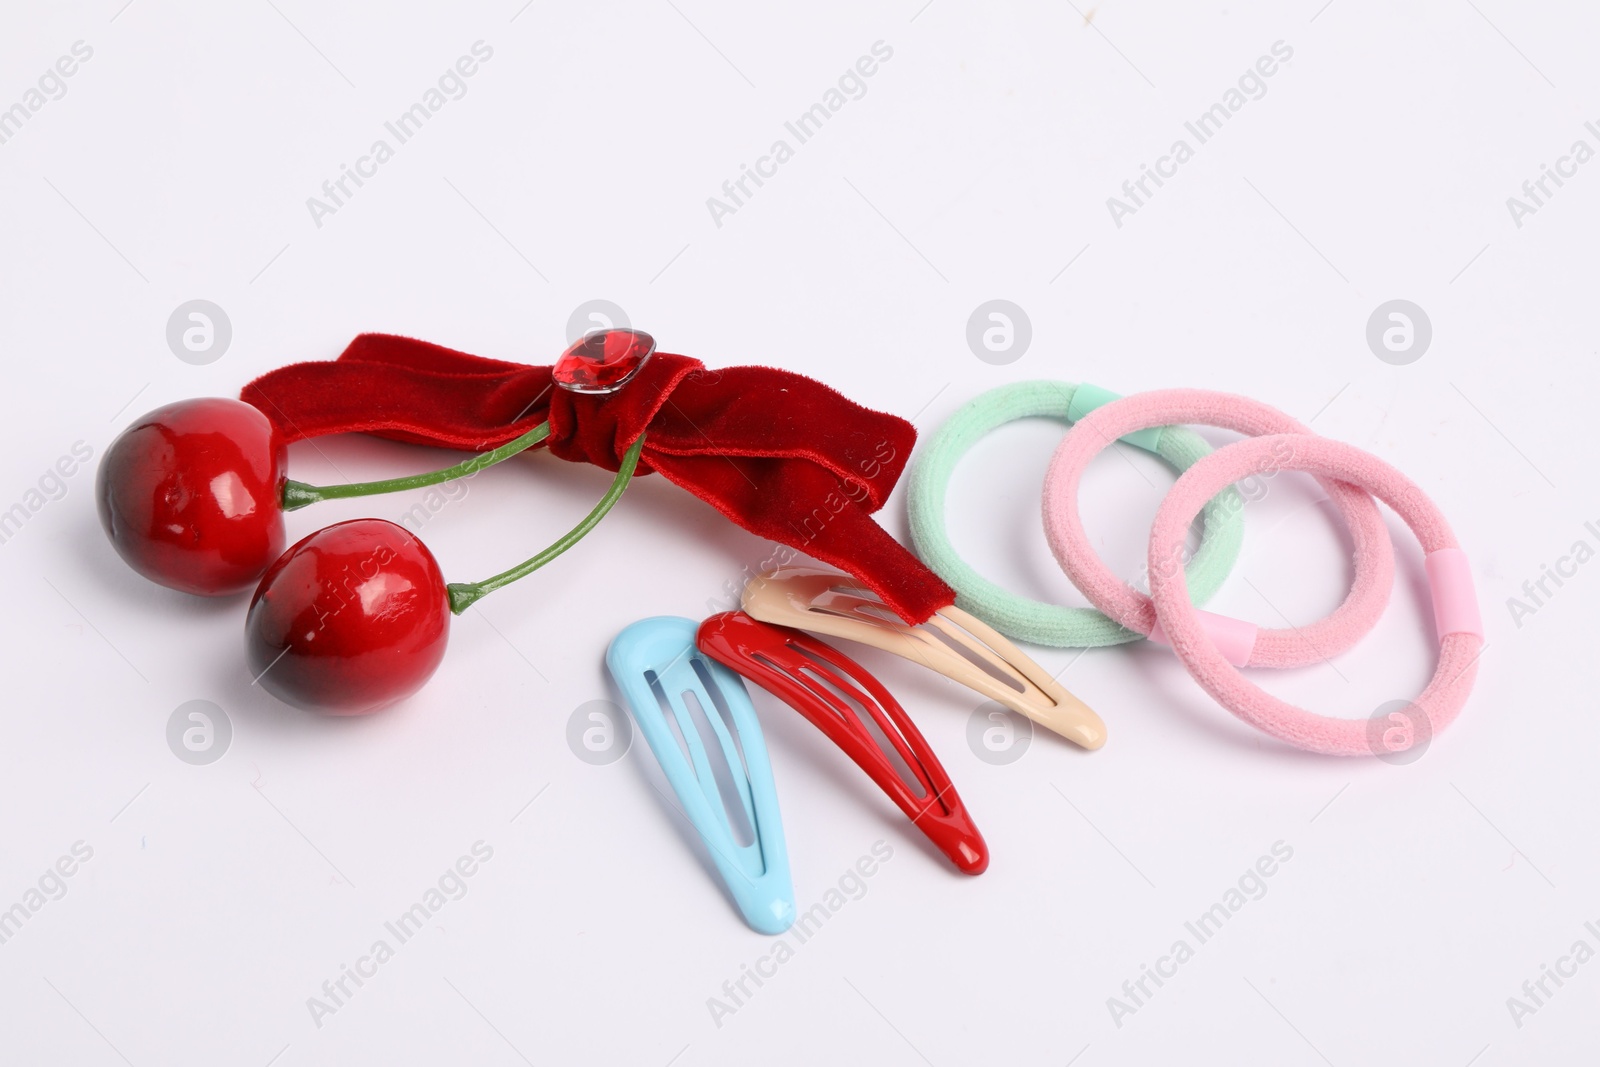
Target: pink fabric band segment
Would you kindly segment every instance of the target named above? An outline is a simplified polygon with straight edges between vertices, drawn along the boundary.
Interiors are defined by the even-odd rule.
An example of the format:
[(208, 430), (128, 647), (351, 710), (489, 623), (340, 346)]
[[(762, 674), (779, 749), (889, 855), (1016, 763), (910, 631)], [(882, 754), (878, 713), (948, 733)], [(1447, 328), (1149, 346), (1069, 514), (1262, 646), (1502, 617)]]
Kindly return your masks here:
[(1333, 755), (1378, 755), (1368, 720), (1322, 716), (1282, 701), (1247, 681), (1217, 648), (1189, 600), (1183, 568), (1157, 567), (1181, 548), (1192, 518), (1219, 489), (1243, 477), (1268, 470), (1298, 470), (1363, 488), (1390, 506), (1414, 532), (1425, 551), (1439, 629), (1440, 655), (1433, 678), (1413, 704), (1429, 721), (1420, 739), (1434, 737), (1453, 721), (1472, 690), (1483, 641), (1469, 567), (1445, 518), (1417, 485), (1387, 463), (1355, 447), (1313, 435), (1292, 434), (1261, 437), (1231, 444), (1201, 459), (1182, 475), (1160, 507), (1152, 526), (1150, 546), (1152, 600), (1155, 611), (1179, 658), (1205, 691), (1240, 719), (1298, 748)]
[[(1117, 438), (1170, 424), (1201, 424), (1253, 436), (1312, 433), (1307, 427), (1275, 408), (1243, 396), (1192, 389), (1152, 391), (1116, 400), (1088, 413), (1075, 424), (1055, 453), (1046, 477), (1043, 499), (1044, 526), (1053, 554), (1073, 582), (1094, 606), (1124, 627), (1163, 641), (1170, 631), (1156, 631), (1157, 615), (1150, 598), (1120, 579), (1099, 559), (1081, 522), (1077, 501), (1081, 477), (1092, 458)], [(1350, 648), (1374, 626), (1387, 604), (1393, 581), (1393, 546), (1371, 494), (1332, 477), (1317, 478), (1348, 526), (1354, 550), (1354, 577), (1349, 595), (1329, 617), (1297, 628), (1263, 628), (1213, 615), (1209, 626), (1235, 666), (1284, 668), (1315, 664)], [(1162, 560), (1162, 571), (1183, 570), (1183, 537), (1179, 537)], [(1154, 590), (1157, 564), (1152, 556), (1150, 582)], [(1240, 478), (1261, 472), (1247, 469)]]

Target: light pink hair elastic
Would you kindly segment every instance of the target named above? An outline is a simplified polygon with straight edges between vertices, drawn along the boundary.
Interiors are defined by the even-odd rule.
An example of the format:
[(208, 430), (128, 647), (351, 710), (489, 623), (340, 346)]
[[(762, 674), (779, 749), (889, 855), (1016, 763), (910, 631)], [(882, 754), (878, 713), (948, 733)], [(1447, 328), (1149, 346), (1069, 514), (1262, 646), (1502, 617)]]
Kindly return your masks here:
[[(1355, 447), (1313, 435), (1264, 436), (1231, 444), (1201, 459), (1183, 474), (1160, 506), (1152, 526), (1149, 557), (1153, 606), (1179, 657), (1202, 687), (1237, 717), (1288, 743), (1315, 752), (1338, 755), (1368, 755), (1399, 752), (1442, 731), (1454, 719), (1472, 690), (1484, 634), (1469, 564), (1445, 518), (1415, 483), (1381, 460)], [(1323, 717), (1275, 698), (1244, 679), (1219, 650), (1189, 600), (1183, 567), (1166, 565), (1180, 550), (1190, 523), (1204, 504), (1225, 485), (1256, 472), (1284, 469), (1302, 471), (1362, 487), (1389, 505), (1412, 529), (1424, 549), (1440, 652), (1434, 677), (1412, 705), (1426, 716), (1428, 726), (1402, 744), (1376, 744), (1371, 720)]]
[[(1046, 534), (1057, 561), (1093, 605), (1123, 626), (1169, 644), (1150, 599), (1112, 573), (1095, 553), (1078, 515), (1077, 498), (1081, 474), (1093, 457), (1118, 437), (1145, 429), (1183, 423), (1202, 424), (1250, 435), (1312, 433), (1307, 427), (1273, 407), (1242, 396), (1191, 389), (1151, 391), (1111, 402), (1078, 420), (1056, 451), (1045, 481), (1042, 507)], [(1378, 509), (1368, 492), (1332, 478), (1318, 479), (1349, 527), (1354, 549), (1354, 575), (1351, 591), (1329, 617), (1296, 629), (1260, 629), (1247, 622), (1207, 612), (1195, 612), (1229, 662), (1238, 666), (1286, 668), (1317, 663), (1351, 647), (1374, 626), (1386, 606), (1393, 579), (1393, 548)], [(1181, 555), (1171, 558), (1181, 570)], [(1181, 537), (1173, 550), (1182, 553)]]

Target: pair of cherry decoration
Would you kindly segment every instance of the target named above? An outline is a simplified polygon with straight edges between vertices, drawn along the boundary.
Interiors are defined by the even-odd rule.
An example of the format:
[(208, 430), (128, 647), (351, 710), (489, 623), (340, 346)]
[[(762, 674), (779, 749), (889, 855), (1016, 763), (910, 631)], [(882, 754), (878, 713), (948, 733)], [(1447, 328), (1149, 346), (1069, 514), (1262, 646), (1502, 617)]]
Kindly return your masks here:
[[(357, 519), (325, 527), (287, 548), (284, 513), (324, 500), (411, 490), (470, 475), (544, 442), (550, 431), (548, 422), (451, 467), (424, 474), (365, 483), (314, 487), (287, 478), (287, 447), (272, 420), (252, 404), (225, 398), (200, 398), (167, 405), (136, 420), (108, 447), (97, 474), (96, 497), (101, 522), (116, 551), (134, 570), (160, 585), (202, 596), (229, 596), (254, 588), (246, 619), (246, 646), (251, 675), (270, 693), (289, 704), (330, 714), (353, 715), (376, 711), (417, 691), (434, 674), (446, 651), (450, 618), (492, 591), (526, 576), (567, 550), (599, 522), (621, 496), (638, 465), (646, 437), (641, 433), (624, 454), (609, 491), (583, 521), (549, 547), (514, 567), (477, 582), (447, 583), (427, 545), (403, 527), (382, 519)], [(613, 330), (589, 334), (571, 346), (551, 369), (552, 384), (578, 394), (608, 394), (635, 377), (655, 350), (655, 340), (640, 331)]]

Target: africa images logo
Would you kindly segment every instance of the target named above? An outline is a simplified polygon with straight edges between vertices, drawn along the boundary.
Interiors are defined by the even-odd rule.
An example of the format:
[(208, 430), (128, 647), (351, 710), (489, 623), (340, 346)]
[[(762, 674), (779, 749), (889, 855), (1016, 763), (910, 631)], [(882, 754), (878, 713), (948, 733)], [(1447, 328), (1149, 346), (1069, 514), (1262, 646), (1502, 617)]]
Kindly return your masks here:
[(61, 56), (37, 78), (36, 87), (27, 88), (18, 102), (0, 109), (0, 144), (6, 144), (19, 133), (24, 125), (50, 102), (62, 99), (69, 92), (66, 80), (72, 77), (94, 56), (94, 48), (82, 40), (77, 40), (70, 46), (70, 54)]
[(1194, 145), (1182, 137), (1175, 140), (1167, 153), (1157, 157), (1154, 166), (1142, 163), (1139, 177), (1123, 181), (1121, 192), (1125, 199), (1114, 196), (1107, 198), (1106, 204), (1111, 220), (1118, 229), (1122, 228), (1124, 217), (1137, 213), (1167, 181), (1176, 177), (1180, 167), (1195, 157), (1197, 148), (1214, 138), (1228, 121), (1251, 101), (1260, 100), (1268, 93), (1267, 80), (1279, 71), (1280, 65), (1292, 59), (1295, 50), (1282, 39), (1270, 45), (1270, 55), (1263, 55), (1237, 79), (1236, 86), (1228, 88), (1219, 100), (1190, 121), (1184, 122), (1184, 129), (1194, 140)]
[(741, 964), (739, 974), (724, 981), (718, 995), (707, 997), (706, 1006), (716, 1028), (721, 1029), (727, 1020), (742, 1010), (767, 982), (777, 977), (779, 970), (833, 918), (852, 902), (862, 900), (869, 892), (869, 881), (896, 855), (893, 846), (881, 839), (872, 844), (869, 854), (862, 855), (809, 908), (799, 911), (796, 922), (790, 930), (773, 941), (768, 952), (756, 958), (752, 964)]
[(321, 1030), (327, 1019), (342, 1010), (367, 982), (377, 977), (382, 966), (394, 958), (398, 948), (409, 942), (452, 901), (459, 901), (469, 893), (469, 881), (494, 855), (494, 848), (482, 839), (471, 844), (470, 853), (461, 856), (441, 873), (434, 884), (425, 889), (418, 899), (394, 919), (382, 924), (387, 936), (376, 938), (366, 953), (357, 957), (353, 966), (341, 963), (337, 975), (324, 981), (319, 992), (306, 998), (306, 1007), (316, 1028)]
[(354, 167), (341, 163), (338, 177), (323, 181), (322, 196), (307, 197), (306, 204), (311, 220), (319, 230), (324, 224), (323, 217), (337, 214), (367, 181), (376, 177), (380, 167), (395, 157), (398, 147), (404, 145), (419, 133), (427, 122), (451, 101), (463, 98), (468, 92), (468, 81), (494, 56), (494, 49), (479, 39), (470, 46), (470, 55), (462, 55), (437, 78), (436, 85), (426, 89), (418, 102), (413, 103), (392, 120), (384, 123), (384, 129), (394, 143), (383, 137), (374, 140), (366, 153), (356, 157)]
[(819, 133), (825, 124), (851, 100), (860, 100), (868, 91), (868, 81), (894, 56), (894, 49), (882, 39), (871, 44), (870, 55), (862, 55), (838, 77), (835, 86), (827, 89), (819, 101), (800, 113), (795, 119), (784, 123), (784, 129), (794, 143), (784, 137), (775, 139), (765, 154), (757, 157), (753, 167), (742, 163), (740, 176), (723, 181), (722, 196), (707, 197), (706, 206), (714, 225), (720, 229), (726, 216), (734, 215), (768, 180), (776, 177), (781, 166), (795, 157), (797, 147), (805, 144)]
[(1526, 619), (1537, 614), (1555, 597), (1568, 581), (1577, 577), (1581, 568), (1597, 555), (1596, 544), (1600, 544), (1600, 523), (1589, 521), (1584, 524), (1584, 536), (1576, 539), (1566, 553), (1556, 558), (1553, 566), (1549, 563), (1541, 563), (1539, 575), (1525, 580), (1521, 587), (1522, 597), (1514, 595), (1507, 598), (1506, 607), (1517, 631), (1522, 629)]
[(1167, 952), (1157, 957), (1153, 965), (1142, 963), (1138, 976), (1124, 981), (1119, 995), (1107, 997), (1106, 1006), (1115, 1027), (1121, 1030), (1127, 1018), (1141, 1011), (1168, 981), (1177, 977), (1182, 966), (1195, 958), (1198, 949), (1213, 940), (1229, 921), (1251, 902), (1262, 900), (1269, 891), (1269, 880), (1294, 857), (1294, 847), (1279, 839), (1239, 876), (1234, 885), (1227, 888), (1219, 898), (1194, 919), (1183, 923), (1186, 936), (1175, 939)]

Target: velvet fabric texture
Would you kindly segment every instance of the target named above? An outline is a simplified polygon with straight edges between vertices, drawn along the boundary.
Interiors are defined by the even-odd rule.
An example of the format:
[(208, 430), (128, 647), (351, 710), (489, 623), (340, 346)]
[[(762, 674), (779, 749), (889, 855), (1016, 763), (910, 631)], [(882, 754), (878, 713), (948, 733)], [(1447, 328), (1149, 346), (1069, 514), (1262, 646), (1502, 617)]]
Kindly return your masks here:
[(814, 379), (774, 368), (743, 366), (712, 370), (686, 356), (657, 352), (618, 393), (581, 395), (552, 385), (550, 367), (491, 360), (393, 334), (361, 334), (336, 360), (295, 364), (265, 374), (242, 389), (241, 398), (264, 412), (287, 442), (336, 433), (360, 432), (406, 442), (479, 452), (498, 447), (548, 420), (551, 432), (544, 443), (558, 457), (617, 471), (622, 453), (644, 432), (647, 436), (637, 474), (661, 473), (755, 535), (791, 546), (855, 576), (909, 623), (919, 623), (954, 601), (954, 592), (869, 517), (886, 502), (914, 447), (916, 431), (907, 420), (861, 407)]
[[(1099, 557), (1079, 517), (1077, 500), (1080, 477), (1093, 457), (1119, 436), (1150, 427), (1178, 424), (1202, 424), (1249, 435), (1311, 434), (1311, 430), (1277, 409), (1246, 397), (1194, 389), (1156, 390), (1113, 401), (1084, 416), (1058, 447), (1047, 473), (1042, 503), (1045, 530), (1054, 555), (1073, 582), (1095, 606), (1129, 629), (1166, 638), (1171, 631), (1154, 629), (1159, 618), (1150, 599), (1114, 574)], [(1248, 653), (1248, 667), (1288, 668), (1315, 664), (1352, 647), (1375, 626), (1388, 602), (1394, 575), (1393, 547), (1386, 527), (1370, 492), (1321, 475), (1318, 480), (1346, 524), (1353, 544), (1354, 572), (1350, 594), (1328, 617), (1296, 627), (1262, 628), (1239, 651)], [(1182, 558), (1180, 552), (1167, 558), (1165, 570)]]
[[(1470, 570), (1448, 521), (1420, 487), (1384, 461), (1352, 446), (1313, 435), (1287, 434), (1251, 438), (1227, 445), (1198, 461), (1181, 476), (1156, 513), (1149, 545), (1151, 598), (1155, 614), (1188, 671), (1210, 695), (1240, 719), (1296, 747), (1323, 754), (1390, 757), (1424, 745), (1453, 722), (1472, 691), (1484, 642)], [(1183, 568), (1164, 566), (1163, 561), (1176, 558), (1195, 514), (1224, 486), (1265, 470), (1294, 470), (1313, 474), (1326, 483), (1345, 484), (1372, 494), (1391, 507), (1415, 534), (1429, 560), (1439, 559), (1441, 566), (1428, 565), (1430, 579), (1438, 575), (1450, 588), (1434, 589), (1436, 606), (1444, 593), (1438, 662), (1432, 679), (1410, 706), (1382, 717), (1348, 718), (1319, 715), (1272, 696), (1245, 678), (1216, 648), (1189, 600)]]
[[(982, 575), (956, 552), (946, 528), (946, 502), (952, 474), (962, 457), (987, 433), (1014, 420), (1041, 416), (1070, 424), (1087, 417), (1098, 405), (1115, 401), (1118, 395), (1089, 384), (1038, 380), (999, 386), (969, 401), (929, 437), (911, 468), (908, 499), (911, 539), (920, 557), (957, 591), (957, 605), (1009, 637), (1031, 643), (1059, 647), (1098, 647), (1136, 640), (1143, 635), (1094, 609), (1043, 602), (1017, 595)], [(1196, 603), (1204, 603), (1221, 585), (1239, 555), (1243, 528), (1243, 501), (1231, 486), (1205, 507), (1204, 537), (1188, 564), (1190, 591)], [(1192, 431), (1180, 426), (1154, 427), (1131, 440), (1181, 471), (1212, 450), (1209, 444)]]

